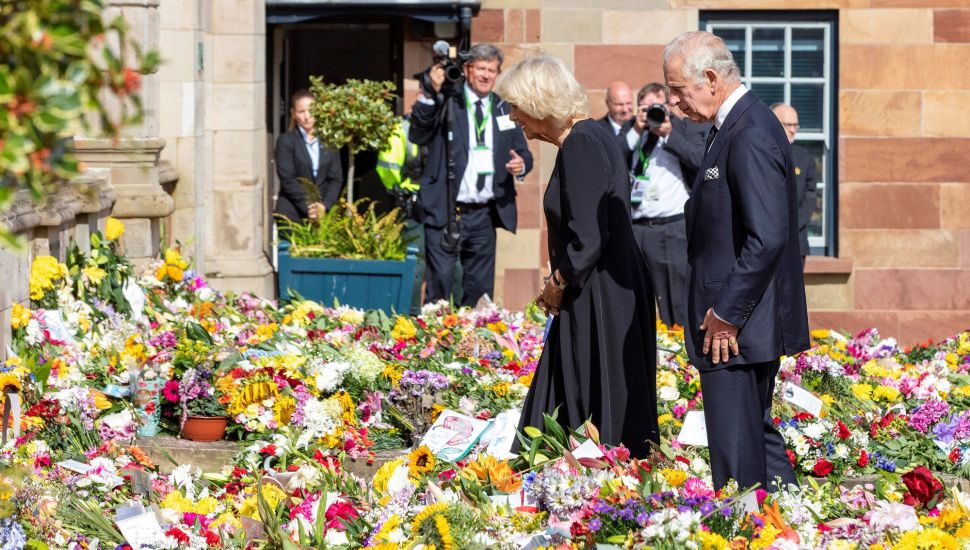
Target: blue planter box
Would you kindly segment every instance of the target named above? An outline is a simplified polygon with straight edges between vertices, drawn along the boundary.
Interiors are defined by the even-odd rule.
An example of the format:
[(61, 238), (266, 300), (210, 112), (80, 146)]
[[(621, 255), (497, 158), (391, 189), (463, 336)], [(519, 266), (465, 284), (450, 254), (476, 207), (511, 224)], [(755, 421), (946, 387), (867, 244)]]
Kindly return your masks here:
[(394, 312), (407, 314), (410, 307), (416, 264), (416, 248), (409, 247), (406, 259), (402, 261), (339, 259), (325, 258), (302, 258), (289, 256), (289, 242), (280, 241), (278, 255), (279, 283), (279, 297), (284, 300), (290, 296), (289, 290), (293, 290), (307, 299), (319, 302), (326, 306), (333, 306), (336, 299), (339, 304), (364, 309), (380, 309), (389, 314)]

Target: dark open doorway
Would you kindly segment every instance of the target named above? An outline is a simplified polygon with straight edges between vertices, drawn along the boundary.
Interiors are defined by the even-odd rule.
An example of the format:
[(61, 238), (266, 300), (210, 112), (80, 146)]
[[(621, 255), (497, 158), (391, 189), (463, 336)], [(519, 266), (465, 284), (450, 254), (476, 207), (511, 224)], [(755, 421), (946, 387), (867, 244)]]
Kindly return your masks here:
[[(309, 88), (309, 76), (322, 76), (326, 82), (341, 84), (349, 78), (392, 81), (400, 91), (403, 80), (402, 32), (404, 18), (366, 19), (342, 19), (320, 22), (273, 25), (274, 56), (272, 82), (274, 94), (273, 113), (269, 113), (274, 138), (286, 129), (289, 122), (289, 110), (288, 99), (296, 89)], [(376, 174), (376, 152), (366, 151), (355, 156), (356, 178), (355, 194), (357, 198), (365, 197), (378, 202), (380, 210), (390, 209), (392, 202)], [(346, 149), (340, 153), (345, 173), (347, 168), (348, 155)]]

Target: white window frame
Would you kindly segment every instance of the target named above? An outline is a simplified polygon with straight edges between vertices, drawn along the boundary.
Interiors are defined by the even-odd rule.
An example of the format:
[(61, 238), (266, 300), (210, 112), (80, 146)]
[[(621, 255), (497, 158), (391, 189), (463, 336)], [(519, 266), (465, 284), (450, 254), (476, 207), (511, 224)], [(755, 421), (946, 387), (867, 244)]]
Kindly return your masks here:
[[(745, 31), (745, 65), (741, 80), (750, 90), (753, 84), (784, 84), (784, 102), (791, 104), (791, 84), (821, 84), (823, 88), (822, 132), (805, 132), (800, 128), (796, 136), (796, 142), (819, 142), (823, 143), (822, 170), (818, 175), (817, 189), (822, 191), (823, 197), (822, 206), (821, 235), (809, 235), (810, 248), (831, 254), (834, 247), (834, 239), (829, 240), (829, 230), (835, 225), (830, 218), (835, 203), (829, 196), (832, 187), (830, 179), (834, 177), (834, 167), (830, 166), (833, 158), (833, 147), (835, 138), (831, 123), (832, 95), (832, 81), (831, 68), (833, 56), (831, 45), (832, 22), (823, 21), (792, 21), (718, 20), (714, 18), (706, 23), (706, 31), (711, 32), (724, 29), (740, 29)], [(823, 29), (823, 77), (791, 77), (792, 29)], [(755, 29), (784, 28), (784, 75), (780, 77), (761, 77), (752, 75), (753, 31)]]

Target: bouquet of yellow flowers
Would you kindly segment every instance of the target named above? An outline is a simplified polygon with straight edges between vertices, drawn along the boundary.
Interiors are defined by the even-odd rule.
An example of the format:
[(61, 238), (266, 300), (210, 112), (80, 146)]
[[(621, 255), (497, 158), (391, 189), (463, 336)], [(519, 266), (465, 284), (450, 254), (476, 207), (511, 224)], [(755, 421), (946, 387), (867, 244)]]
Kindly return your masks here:
[(38, 256), (33, 260), (29, 282), (29, 292), (32, 306), (36, 308), (53, 309), (57, 308), (57, 290), (68, 275), (68, 268), (52, 256)]

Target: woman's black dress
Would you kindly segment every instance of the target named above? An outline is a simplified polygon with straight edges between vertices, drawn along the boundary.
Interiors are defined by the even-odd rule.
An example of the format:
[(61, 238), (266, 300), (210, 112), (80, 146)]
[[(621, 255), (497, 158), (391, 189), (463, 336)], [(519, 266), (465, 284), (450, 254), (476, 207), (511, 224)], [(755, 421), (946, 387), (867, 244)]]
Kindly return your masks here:
[(590, 119), (576, 123), (563, 144), (543, 200), (548, 229), (548, 244), (552, 270), (558, 269), (569, 285), (564, 291), (559, 315), (554, 319), (522, 413), (519, 429), (529, 426), (543, 429), (543, 413), (550, 414), (559, 406), (559, 422), (574, 429), (589, 418), (598, 427), (602, 443), (626, 445), (636, 457), (646, 457), (650, 441), (659, 442), (656, 400), (656, 344), (655, 301), (645, 261), (635, 240), (630, 219), (630, 186), (625, 161), (610, 132)]

